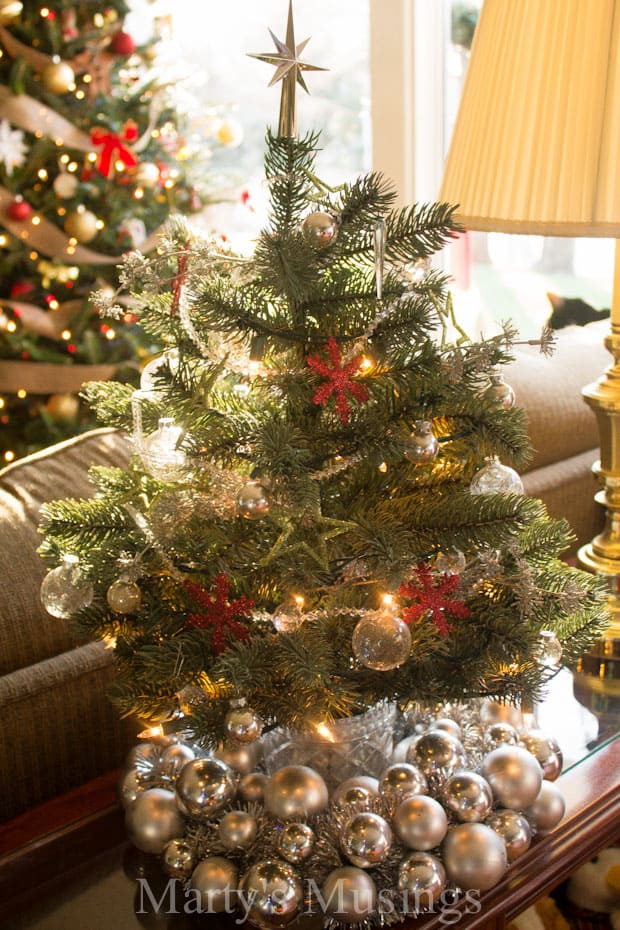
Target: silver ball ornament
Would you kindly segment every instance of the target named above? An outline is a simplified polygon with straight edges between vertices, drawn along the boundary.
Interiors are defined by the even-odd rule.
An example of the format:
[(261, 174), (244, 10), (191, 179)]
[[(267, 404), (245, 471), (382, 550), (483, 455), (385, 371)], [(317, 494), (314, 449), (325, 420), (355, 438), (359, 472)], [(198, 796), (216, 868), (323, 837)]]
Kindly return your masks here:
[(214, 856), (206, 859), (199, 863), (194, 870), (191, 879), (191, 888), (199, 893), (202, 911), (219, 913), (232, 911), (235, 903), (238, 883), (238, 870), (234, 863), (225, 857)]
[(304, 897), (302, 884), (296, 872), (290, 864), (275, 858), (254, 863), (241, 879), (241, 888), (250, 902), (248, 918), (251, 922), (262, 928), (283, 927), (295, 919), (298, 914)]
[(278, 838), (278, 850), (281, 856), (292, 864), (297, 865), (306, 860), (312, 853), (315, 841), (314, 831), (305, 823), (290, 822), (283, 825)]
[(553, 631), (543, 630), (540, 634), (540, 643), (537, 655), (537, 659), (540, 664), (545, 667), (554, 667), (559, 665), (562, 659), (563, 649), (559, 640)]
[(402, 665), (409, 657), (412, 642), (410, 629), (406, 623), (397, 616), (385, 610), (370, 611), (358, 621), (353, 632), (352, 647), (354, 655), (365, 667), (379, 671), (387, 671)]
[(483, 891), (489, 889), (499, 882), (505, 871), (508, 862), (505, 844), (502, 838), (488, 826), (478, 823), (466, 823), (451, 827), (442, 845), (442, 857), (448, 878), (463, 890), (476, 889)]
[(512, 387), (504, 381), (502, 374), (498, 372), (490, 374), (490, 385), (485, 392), (485, 396), (495, 399), (505, 409), (510, 409), (515, 405), (516, 401), (515, 393)]
[(340, 835), (340, 843), (342, 851), (352, 864), (360, 868), (372, 868), (382, 862), (386, 857), (391, 849), (393, 837), (391, 828), (384, 818), (374, 812), (359, 812), (346, 821), (342, 828)]
[(533, 802), (524, 812), (530, 824), (539, 834), (543, 835), (551, 831), (563, 818), (566, 806), (564, 797), (558, 787), (548, 781), (543, 781), (539, 793)]
[(439, 845), (445, 836), (448, 828), (448, 820), (445, 810), (439, 802), (427, 795), (419, 795), (404, 799), (395, 810), (392, 822), (395, 832), (404, 845), (411, 849), (422, 851), (429, 850)]
[(377, 779), (371, 776), (352, 776), (339, 784), (332, 794), (332, 804), (339, 806), (344, 806), (352, 804), (366, 805), (379, 795), (379, 783)]
[(407, 761), (418, 767), (427, 778), (432, 777), (440, 779), (448, 777), (463, 765), (465, 757), (464, 750), (460, 741), (445, 731), (437, 730), (430, 730), (422, 734), (409, 749), (407, 755)]
[(309, 767), (301, 765), (289, 765), (281, 768), (270, 777), (264, 791), (264, 804), (267, 811), (277, 818), (284, 820), (295, 820), (313, 816), (327, 807), (329, 798), (327, 786), (321, 775)]
[(406, 458), (411, 462), (415, 464), (425, 463), (433, 461), (437, 456), (439, 449), (439, 443), (432, 430), (432, 425), (431, 421), (422, 420), (416, 421), (414, 429), (405, 442), (405, 446), (403, 451)]
[(399, 802), (412, 795), (424, 795), (428, 789), (427, 780), (421, 771), (410, 763), (403, 762), (390, 765), (382, 774), (379, 781), (379, 792), (382, 797)]
[(542, 764), (543, 778), (548, 781), (552, 782), (556, 781), (562, 771), (563, 765), (563, 757), (561, 753), (552, 752), (548, 759)]
[(268, 776), (260, 772), (251, 772), (241, 777), (238, 786), (238, 794), (241, 799), (245, 801), (262, 803), (264, 798), (264, 790), (268, 780)]
[(254, 521), (260, 520), (268, 514), (271, 504), (271, 499), (268, 489), (258, 480), (250, 480), (239, 490), (236, 501), (238, 514), (246, 519)]
[(141, 775), (137, 768), (131, 766), (123, 772), (119, 780), (118, 787), (118, 793), (122, 806), (126, 809), (131, 806), (136, 799), (144, 790), (144, 786), (141, 780)]
[(420, 733), (414, 733), (399, 741), (394, 748), (392, 755), (392, 762), (395, 763), (406, 762), (410, 747), (415, 746), (421, 735)]
[(126, 827), (130, 841), (139, 849), (144, 852), (157, 855), (161, 854), (169, 841), (182, 835), (184, 831), (184, 819), (177, 806), (174, 793), (160, 788), (151, 788), (138, 795), (126, 813)]
[(550, 744), (545, 734), (537, 730), (531, 730), (520, 733), (519, 744), (534, 756), (541, 765), (549, 759), (553, 752)]
[(493, 805), (493, 797), (491, 789), (487, 781), (481, 776), (474, 772), (468, 771), (459, 771), (450, 776), (443, 785), (442, 794), (442, 800), (445, 807), (460, 821), (471, 822), (484, 820), (492, 809)]
[(305, 241), (317, 248), (324, 248), (333, 243), (337, 236), (339, 226), (338, 219), (333, 215), (324, 211), (316, 211), (306, 216), (302, 222), (301, 227), (302, 235)]
[(169, 746), (164, 749), (157, 765), (158, 772), (174, 779), (181, 771), (187, 763), (195, 759), (195, 751), (189, 746), (182, 743), (178, 743)]
[(470, 493), (474, 495), (485, 494), (505, 494), (524, 495), (524, 485), (518, 473), (513, 469), (502, 464), (496, 457), (473, 475), (470, 487)]
[(163, 850), (162, 859), (162, 863), (165, 873), (173, 878), (184, 880), (190, 876), (194, 867), (194, 854), (190, 845), (184, 840), (180, 838), (175, 838), (168, 842)]
[(517, 731), (514, 726), (506, 722), (498, 722), (494, 723), (485, 730), (483, 739), (485, 750), (490, 751), (504, 744), (512, 745), (516, 745), (520, 739)]
[(136, 582), (125, 578), (118, 578), (108, 589), (106, 595), (106, 600), (108, 605), (113, 612), (121, 614), (132, 614), (139, 610), (141, 602), (141, 591)]
[(491, 701), (486, 701), (481, 705), (480, 712), (480, 719), (482, 724), (489, 726), (495, 723), (507, 723), (515, 728), (519, 728), (522, 724), (522, 716), (520, 710), (513, 705), (506, 703), (502, 703)]
[(46, 611), (52, 616), (61, 619), (67, 619), (79, 610), (89, 606), (92, 602), (94, 593), (92, 584), (83, 577), (80, 571), (78, 557), (71, 555), (66, 555), (62, 564), (48, 573), (41, 582), (40, 595), (41, 602)]
[(184, 766), (177, 780), (175, 787), (179, 808), (190, 817), (206, 818), (222, 809), (234, 796), (236, 788), (236, 779), (232, 770), (223, 762), (214, 758), (206, 758), (192, 760)]
[(218, 827), (219, 840), (225, 848), (232, 850), (246, 848), (252, 844), (256, 838), (258, 830), (256, 819), (250, 812), (240, 810), (227, 812), (222, 818)]
[(440, 730), (448, 733), (456, 739), (461, 740), (462, 738), (462, 730), (458, 723), (450, 718), (446, 717), (441, 717), (433, 721), (431, 729), (436, 730)]
[(530, 806), (538, 795), (542, 782), (542, 771), (540, 765), (532, 755), (520, 746), (503, 745), (489, 753), (483, 760), (480, 772), (489, 783), (495, 799), (502, 807), (517, 810), (522, 810)]
[(512, 862), (528, 849), (531, 844), (532, 835), (530, 825), (525, 815), (518, 812), (506, 809), (499, 809), (491, 814), (485, 823), (498, 834), (505, 842), (508, 861)]
[(425, 852), (412, 852), (400, 863), (398, 878), (398, 889), (403, 895), (404, 912), (408, 913), (433, 910), (435, 903), (445, 889), (447, 877), (443, 864), (437, 857)]
[(329, 916), (336, 917), (341, 923), (358, 923), (366, 919), (375, 912), (377, 903), (377, 890), (374, 881), (364, 870), (351, 866), (345, 866), (333, 870), (324, 881), (321, 890), (321, 895), (325, 903), (325, 913)]
[(232, 745), (226, 744), (218, 749), (214, 754), (215, 757), (223, 762), (236, 772), (244, 775), (254, 771), (259, 760), (260, 748), (259, 744), (255, 742), (256, 743)]
[(263, 729), (263, 724), (261, 720), (253, 709), (247, 706), (241, 704), (231, 708), (226, 715), (225, 720), (225, 728), (229, 737), (241, 743), (251, 743), (260, 737)]

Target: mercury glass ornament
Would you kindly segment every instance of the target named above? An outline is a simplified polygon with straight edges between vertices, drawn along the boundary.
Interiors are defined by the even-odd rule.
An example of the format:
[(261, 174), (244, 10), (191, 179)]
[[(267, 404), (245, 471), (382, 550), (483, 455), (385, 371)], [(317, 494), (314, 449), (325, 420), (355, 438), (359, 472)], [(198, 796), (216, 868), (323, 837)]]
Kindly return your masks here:
[(242, 878), (240, 886), (250, 905), (247, 919), (260, 928), (284, 927), (297, 917), (304, 897), (301, 880), (290, 864), (276, 859), (268, 859), (252, 865)]
[(300, 864), (310, 856), (313, 850), (315, 841), (315, 835), (311, 827), (304, 823), (291, 822), (283, 825), (278, 837), (278, 851), (283, 858), (294, 865)]
[(405, 762), (390, 765), (382, 774), (379, 781), (379, 793), (386, 799), (399, 802), (412, 795), (421, 795), (427, 793), (428, 787), (426, 778), (418, 768)]
[(168, 876), (175, 879), (184, 880), (190, 876), (194, 867), (194, 855), (191, 846), (184, 840), (179, 837), (168, 842), (165, 847), (162, 856), (162, 862), (164, 870)]
[(359, 923), (363, 921), (375, 912), (377, 903), (377, 890), (374, 881), (364, 870), (352, 866), (338, 867), (328, 874), (321, 888), (321, 896), (325, 904), (325, 912), (328, 916), (337, 918), (341, 923)]
[(180, 426), (176, 425), (172, 417), (163, 417), (159, 420), (157, 430), (149, 435), (144, 441), (144, 449), (142, 457), (146, 470), (155, 478), (160, 481), (169, 482), (181, 481), (187, 476), (189, 469), (186, 453), (178, 446), (184, 436), (184, 432)]
[(562, 645), (553, 631), (544, 630), (540, 632), (540, 644), (537, 653), (537, 660), (543, 667), (554, 667), (559, 665), (561, 661), (563, 652)]
[(280, 604), (272, 615), (272, 621), (275, 628), (278, 632), (285, 633), (289, 633), (294, 632), (301, 627), (307, 617), (303, 609), (304, 601), (303, 597), (299, 596)]
[(502, 807), (517, 810), (522, 810), (532, 805), (540, 790), (542, 782), (542, 770), (536, 759), (526, 750), (519, 746), (503, 745), (489, 753), (484, 759), (480, 770), (482, 775), (489, 783), (495, 799)]
[(525, 815), (513, 810), (499, 809), (491, 814), (485, 823), (498, 834), (505, 842), (508, 861), (512, 862), (528, 849), (532, 840), (531, 828)]
[(271, 504), (271, 500), (269, 492), (266, 486), (258, 480), (248, 480), (238, 492), (236, 500), (237, 510), (240, 516), (246, 519), (254, 521), (260, 520), (268, 514)]
[(385, 860), (391, 848), (393, 838), (392, 831), (387, 821), (376, 813), (365, 811), (354, 815), (343, 825), (340, 835), (340, 843), (342, 851), (352, 864), (361, 868), (372, 868)]
[(258, 829), (256, 819), (250, 812), (240, 810), (227, 812), (222, 818), (219, 824), (218, 831), (219, 840), (228, 850), (246, 848), (252, 844), (256, 838)]
[(515, 470), (502, 464), (496, 455), (488, 463), (475, 474), (470, 485), (470, 493), (475, 495), (486, 494), (507, 494), (524, 495), (524, 487), (521, 478)]
[(552, 784), (548, 781), (543, 781), (539, 792), (534, 801), (524, 812), (529, 823), (539, 834), (543, 835), (551, 831), (563, 818), (565, 811), (565, 800), (561, 792), (556, 785)]
[(252, 772), (256, 768), (259, 758), (260, 744), (257, 742), (247, 744), (237, 744), (233, 745), (227, 744), (217, 749), (214, 754), (216, 758), (220, 760), (236, 772), (242, 775)]
[(198, 818), (206, 818), (222, 809), (235, 795), (236, 781), (233, 771), (223, 762), (214, 758), (204, 758), (191, 761), (185, 765), (180, 774), (175, 787), (179, 807), (187, 815)]
[(245, 698), (235, 702), (231, 702), (231, 707), (226, 715), (224, 724), (228, 736), (233, 739), (241, 743), (249, 743), (253, 742), (260, 737), (263, 727), (262, 721), (253, 709), (247, 706)]
[(265, 788), (264, 801), (266, 810), (274, 816), (283, 820), (295, 820), (313, 816), (327, 807), (328, 801), (328, 789), (321, 775), (307, 766), (299, 765), (289, 765), (279, 769), (270, 777)]
[(485, 730), (483, 737), (485, 750), (490, 751), (503, 744), (516, 745), (519, 739), (517, 731), (511, 724), (503, 722), (498, 722), (493, 724)]
[(434, 910), (434, 906), (445, 889), (447, 877), (443, 864), (437, 857), (425, 852), (412, 852), (399, 864), (398, 889), (403, 895), (403, 912), (408, 913), (415, 913)]
[(403, 451), (406, 458), (411, 462), (415, 464), (425, 463), (433, 461), (437, 456), (439, 449), (439, 444), (437, 439), (432, 431), (432, 422), (424, 420), (415, 421), (414, 429), (405, 442), (405, 446)]
[(516, 400), (515, 393), (512, 387), (504, 381), (503, 376), (500, 372), (490, 373), (490, 384), (485, 393), (487, 397), (495, 399), (505, 409), (511, 409), (515, 404)]
[(442, 846), (442, 857), (448, 878), (463, 890), (474, 889), (485, 891), (492, 887), (500, 881), (506, 869), (508, 860), (505, 844), (502, 838), (488, 826), (478, 823), (466, 823), (450, 827)]
[(399, 838), (408, 848), (420, 851), (429, 850), (439, 845), (445, 836), (448, 826), (448, 820), (445, 810), (439, 802), (426, 795), (418, 795), (404, 799), (396, 809), (392, 821), (393, 828)]
[(332, 803), (337, 806), (344, 806), (352, 804), (357, 804), (363, 807), (379, 795), (379, 782), (375, 777), (359, 775), (361, 776), (353, 776), (341, 782), (332, 794)]
[(460, 821), (477, 822), (484, 820), (492, 809), (493, 805), (493, 796), (489, 784), (478, 773), (467, 771), (459, 771), (448, 778), (443, 786), (442, 793), (442, 801), (445, 807), (450, 812)]
[(199, 893), (202, 912), (215, 913), (231, 912), (236, 902), (238, 883), (238, 869), (232, 861), (226, 858), (218, 856), (212, 856), (199, 863), (193, 871), (190, 884), (191, 888)]
[(317, 248), (324, 248), (334, 242), (337, 236), (339, 226), (338, 219), (330, 213), (323, 211), (316, 211), (306, 216), (302, 222), (301, 227), (302, 235), (305, 241)]
[(68, 618), (78, 611), (90, 605), (93, 599), (93, 587), (91, 583), (83, 578), (79, 566), (79, 558), (74, 555), (65, 555), (62, 564), (48, 573), (42, 581), (40, 592), (41, 603), (48, 613), (57, 618), (64, 619)]
[(370, 611), (359, 620), (353, 632), (352, 647), (354, 655), (365, 667), (378, 671), (387, 671), (398, 667), (408, 660), (412, 643), (410, 630), (407, 624), (397, 616), (386, 610)]
[(141, 592), (140, 588), (136, 582), (126, 577), (122, 577), (113, 582), (108, 589), (106, 595), (106, 600), (108, 605), (113, 612), (120, 614), (132, 614), (139, 610), (141, 603)]
[(427, 778), (444, 779), (452, 774), (464, 764), (465, 756), (464, 749), (460, 741), (447, 732), (439, 730), (431, 730), (421, 735), (409, 749), (407, 755), (407, 761), (420, 769)]
[(151, 788), (140, 794), (126, 812), (126, 827), (130, 841), (139, 849), (144, 852), (157, 855), (161, 854), (169, 841), (182, 835), (184, 831), (184, 819), (177, 805), (173, 792), (159, 788)]
[(264, 790), (268, 780), (268, 776), (260, 772), (251, 772), (241, 777), (238, 787), (238, 795), (243, 800), (253, 802), (262, 803), (264, 796)]

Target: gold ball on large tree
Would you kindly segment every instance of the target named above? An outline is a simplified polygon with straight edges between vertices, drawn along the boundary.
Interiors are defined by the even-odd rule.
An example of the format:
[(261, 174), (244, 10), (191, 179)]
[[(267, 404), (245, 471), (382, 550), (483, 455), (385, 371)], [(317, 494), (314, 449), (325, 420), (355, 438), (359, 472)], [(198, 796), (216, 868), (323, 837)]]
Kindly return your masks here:
[(144, 852), (157, 855), (161, 854), (169, 841), (183, 834), (184, 828), (184, 820), (175, 800), (173, 792), (159, 788), (153, 788), (140, 793), (126, 812), (126, 826), (130, 841), (139, 849)]
[(97, 235), (98, 229), (97, 225), (98, 220), (94, 213), (85, 209), (79, 209), (68, 214), (64, 223), (64, 229), (67, 235), (80, 241), (85, 243), (91, 241)]
[(74, 394), (70, 393), (52, 394), (45, 405), (46, 412), (58, 423), (74, 421), (77, 417), (80, 407), (79, 398)]
[(75, 85), (75, 74), (70, 65), (65, 62), (59, 61), (53, 61), (43, 69), (41, 76), (44, 87), (49, 92), (55, 94), (62, 94), (71, 91)]
[(229, 859), (219, 856), (212, 856), (199, 863), (193, 871), (190, 884), (192, 889), (199, 893), (202, 911), (219, 913), (232, 911), (236, 900), (236, 894), (238, 883), (238, 870), (234, 863)]
[(466, 823), (451, 827), (442, 845), (442, 857), (448, 878), (463, 890), (474, 889), (484, 891), (492, 887), (500, 881), (507, 866), (507, 854), (504, 840), (488, 826), (478, 823)]
[(277, 770), (270, 778), (265, 788), (264, 801), (266, 810), (277, 818), (285, 820), (295, 820), (313, 816), (327, 807), (328, 801), (328, 789), (321, 775), (309, 767), (301, 765), (290, 765)]

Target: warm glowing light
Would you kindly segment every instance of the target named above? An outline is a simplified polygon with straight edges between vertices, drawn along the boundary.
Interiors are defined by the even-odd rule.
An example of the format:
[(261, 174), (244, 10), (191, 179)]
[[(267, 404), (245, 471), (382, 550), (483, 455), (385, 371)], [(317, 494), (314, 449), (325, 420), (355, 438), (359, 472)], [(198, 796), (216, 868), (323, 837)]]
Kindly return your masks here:
[(61, 338), (66, 341), (67, 341), (71, 338), (72, 334), (70, 330), (64, 329), (61, 334)]
[(29, 254), (29, 258), (33, 261), (34, 261), (38, 260), (39, 256), (38, 252), (34, 250), (32, 250)]
[(21, 399), (24, 399), (27, 395), (27, 391), (24, 389), (19, 389), (17, 392), (17, 397)]
[(395, 601), (394, 595), (387, 593), (382, 596), (382, 600), (383, 606), (387, 608), (393, 608)]
[(388, 466), (386, 462), (382, 462), (378, 467), (378, 470), (382, 473), (386, 473), (388, 470)]
[(151, 133), (151, 137), (154, 139), (158, 139), (159, 138), (161, 134), (159, 129), (153, 129)]
[(0, 409), (3, 409), (5, 406), (5, 399), (0, 397)]
[(373, 367), (373, 363), (372, 359), (367, 356), (363, 356), (360, 363), (360, 367), (362, 371), (369, 371)]
[(96, 28), (101, 29), (105, 25), (105, 21), (104, 16), (100, 13), (95, 13), (93, 17), (93, 22)]
[(8, 239), (6, 235), (2, 234), (0, 234), (0, 247), (3, 247), (7, 245)]
[(45, 7), (44, 7), (40, 9), (40, 14), (42, 18), (48, 18), (50, 14), (50, 12), (49, 8)]
[(138, 733), (138, 738), (143, 739), (150, 739), (163, 736), (164, 732), (163, 726), (159, 725), (155, 725), (144, 730)]
[(116, 338), (116, 333), (114, 329), (111, 328), (106, 331), (105, 336), (110, 341)]
[(45, 168), (41, 168), (37, 173), (39, 178), (44, 181), (48, 179), (48, 173), (46, 169)]
[(134, 199), (139, 200), (143, 198), (144, 196), (144, 189), (140, 187), (137, 187), (134, 191), (133, 195)]
[(70, 156), (66, 153), (64, 153), (60, 156), (59, 160), (61, 164), (66, 165), (68, 164), (70, 160)]
[(105, 224), (103, 220), (102, 219), (98, 219), (95, 224), (97, 229), (100, 230), (104, 229)]
[(71, 255), (75, 254), (76, 249), (76, 245), (72, 244), (71, 244), (66, 248), (67, 255)]
[(319, 735), (330, 742), (336, 742), (335, 738), (333, 734), (327, 725), (323, 722), (316, 725), (316, 730)]
[(92, 164), (96, 163), (98, 157), (96, 153), (92, 152), (89, 152), (87, 156), (87, 161), (91, 163)]
[(82, 91), (81, 89), (76, 91), (75, 96), (77, 100), (82, 100), (85, 98), (85, 94), (83, 90)]
[(92, 75), (88, 73), (87, 73), (82, 76), (82, 78), (83, 82), (87, 84), (91, 83), (92, 81)]
[(41, 217), (36, 215), (34, 216), (33, 216), (31, 221), (33, 226), (37, 226), (40, 225), (41, 221)]
[(167, 190), (171, 189), (175, 186), (175, 182), (171, 179), (170, 178), (165, 181), (164, 186)]
[(106, 634), (103, 638), (104, 645), (106, 650), (111, 650), (115, 649), (117, 641), (117, 637)]
[(9, 321), (6, 326), (7, 331), (12, 333), (16, 331), (17, 327), (16, 323), (14, 321), (10, 320)]
[(253, 378), (259, 375), (261, 371), (262, 366), (260, 361), (250, 359), (248, 366), (248, 373), (249, 377)]
[(74, 161), (71, 161), (67, 166), (67, 170), (70, 172), (76, 172), (78, 169), (78, 163)]
[(8, 462), (12, 462), (15, 458), (15, 454), (12, 450), (7, 450), (4, 454), (4, 460)]
[(79, 275), (79, 268), (76, 266), (70, 266), (67, 273), (70, 280), (74, 281), (78, 279)]
[(66, 215), (66, 211), (67, 212), (65, 207), (59, 207), (57, 210), (57, 214), (62, 217)]
[(304, 605), (305, 601), (304, 597), (300, 595), (295, 595), (294, 597), (294, 601), (298, 609), (302, 609)]
[(57, 310), (59, 307), (59, 302), (55, 299), (53, 299), (48, 302), (48, 306), (49, 306), (51, 310)]
[[(59, 138), (54, 140), (57, 147), (62, 147), (64, 144), (64, 140), (61, 138)], [(41, 135), (40, 138), (42, 135), (41, 133)]]

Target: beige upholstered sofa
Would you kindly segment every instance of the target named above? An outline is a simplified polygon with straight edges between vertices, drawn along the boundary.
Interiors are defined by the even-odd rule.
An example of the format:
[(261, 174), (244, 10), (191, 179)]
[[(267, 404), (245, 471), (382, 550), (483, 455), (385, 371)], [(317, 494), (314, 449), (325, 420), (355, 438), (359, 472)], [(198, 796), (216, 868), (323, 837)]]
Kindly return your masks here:
[[(45, 501), (68, 496), (81, 497), (93, 493), (86, 474), (91, 464), (124, 464), (131, 453), (128, 438), (112, 430), (98, 430), (16, 463), (0, 472), (0, 821), (119, 765), (138, 728), (133, 721), (120, 721), (104, 693), (113, 671), (111, 656), (100, 643), (78, 643), (65, 622), (48, 616), (40, 604), (39, 588), (46, 569), (36, 553), (40, 538), (37, 532), (39, 506)], [(535, 348), (519, 348), (517, 360), (504, 374), (515, 389), (519, 403), (526, 408), (536, 457), (524, 477), (527, 494), (543, 498), (553, 515), (568, 517), (581, 543), (591, 538), (601, 526), (601, 508), (592, 501), (596, 486), (590, 468), (597, 455), (597, 431), (594, 417), (580, 397), (581, 387), (598, 377), (610, 360), (601, 343), (606, 328), (598, 324), (560, 332), (558, 351), (550, 360), (541, 356)]]

